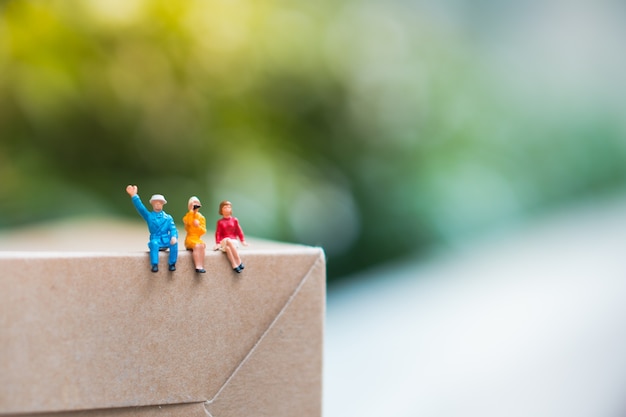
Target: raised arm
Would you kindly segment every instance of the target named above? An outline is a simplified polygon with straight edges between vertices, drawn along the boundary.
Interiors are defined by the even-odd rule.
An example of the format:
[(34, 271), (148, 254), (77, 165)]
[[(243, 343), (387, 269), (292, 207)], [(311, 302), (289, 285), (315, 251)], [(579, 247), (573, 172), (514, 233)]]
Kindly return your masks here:
[(135, 185), (129, 185), (126, 187), (126, 191), (132, 199), (132, 202), (139, 214), (147, 221), (149, 220), (149, 212), (146, 208), (141, 201), (140, 197), (138, 195), (138, 187)]

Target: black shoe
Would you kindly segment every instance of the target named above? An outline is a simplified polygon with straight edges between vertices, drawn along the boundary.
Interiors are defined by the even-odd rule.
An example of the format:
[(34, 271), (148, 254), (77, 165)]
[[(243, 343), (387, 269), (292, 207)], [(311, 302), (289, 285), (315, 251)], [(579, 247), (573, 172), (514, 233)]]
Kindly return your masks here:
[(158, 270), (158, 265), (154, 264), (156, 265), (152, 265), (151, 270), (153, 272), (158, 272), (159, 268)]
[(197, 268), (194, 270), (198, 273), (206, 273), (206, 270), (202, 268)]
[(175, 271), (176, 269), (176, 268), (175, 264), (170, 264), (169, 267), (169, 271)]
[(242, 264), (240, 264), (240, 265), (232, 269), (236, 272), (239, 273), (244, 269), (244, 265)]

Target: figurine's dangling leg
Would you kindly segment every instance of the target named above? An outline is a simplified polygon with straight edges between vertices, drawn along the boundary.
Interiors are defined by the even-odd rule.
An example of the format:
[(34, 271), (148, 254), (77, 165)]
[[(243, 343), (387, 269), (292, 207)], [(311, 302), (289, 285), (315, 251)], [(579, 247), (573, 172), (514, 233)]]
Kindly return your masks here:
[(150, 241), (148, 244), (150, 255), (151, 271), (154, 272), (158, 272), (158, 262), (159, 246), (158, 242), (154, 241)]
[(228, 239), (225, 246), (225, 250), (232, 267), (235, 272), (240, 273), (244, 268), (244, 266), (240, 259), (236, 245), (232, 240)]
[(169, 252), (169, 271), (175, 271), (176, 269), (176, 265), (178, 254), (178, 242), (176, 242), (176, 243), (172, 245), (170, 243)]
[(205, 252), (206, 244), (197, 244), (194, 248), (192, 254), (195, 266), (195, 271), (198, 273), (207, 273), (203, 266), (205, 256)]

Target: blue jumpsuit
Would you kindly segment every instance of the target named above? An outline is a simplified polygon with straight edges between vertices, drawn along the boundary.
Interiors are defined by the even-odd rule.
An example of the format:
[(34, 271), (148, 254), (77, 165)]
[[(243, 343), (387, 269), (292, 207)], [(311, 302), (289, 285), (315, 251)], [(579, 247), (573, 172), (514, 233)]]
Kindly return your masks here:
[(150, 234), (150, 238), (148, 245), (150, 252), (150, 259), (151, 265), (158, 265), (158, 254), (159, 250), (163, 250), (169, 248), (169, 264), (172, 265), (176, 263), (178, 254), (178, 242), (171, 246), (170, 241), (172, 237), (178, 238), (178, 233), (172, 216), (163, 211), (157, 212), (152, 212), (148, 211), (141, 201), (138, 195), (134, 195), (132, 199), (133, 204), (139, 213), (147, 223)]

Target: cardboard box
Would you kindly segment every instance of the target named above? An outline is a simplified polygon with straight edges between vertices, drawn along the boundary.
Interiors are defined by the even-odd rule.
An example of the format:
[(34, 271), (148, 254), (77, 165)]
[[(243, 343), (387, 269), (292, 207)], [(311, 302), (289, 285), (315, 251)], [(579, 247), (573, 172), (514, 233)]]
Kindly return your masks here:
[(157, 273), (150, 272), (147, 252), (0, 252), (0, 416), (58, 413), (71, 416), (239, 416), (321, 416), (323, 327), (325, 310), (325, 261), (323, 251), (317, 248), (251, 240), (251, 245), (240, 252), (247, 268), (239, 275), (232, 271), (224, 253), (207, 251), (205, 274), (195, 274), (190, 252), (180, 251), (176, 272), (167, 271), (167, 252), (160, 253), (161, 270)]

